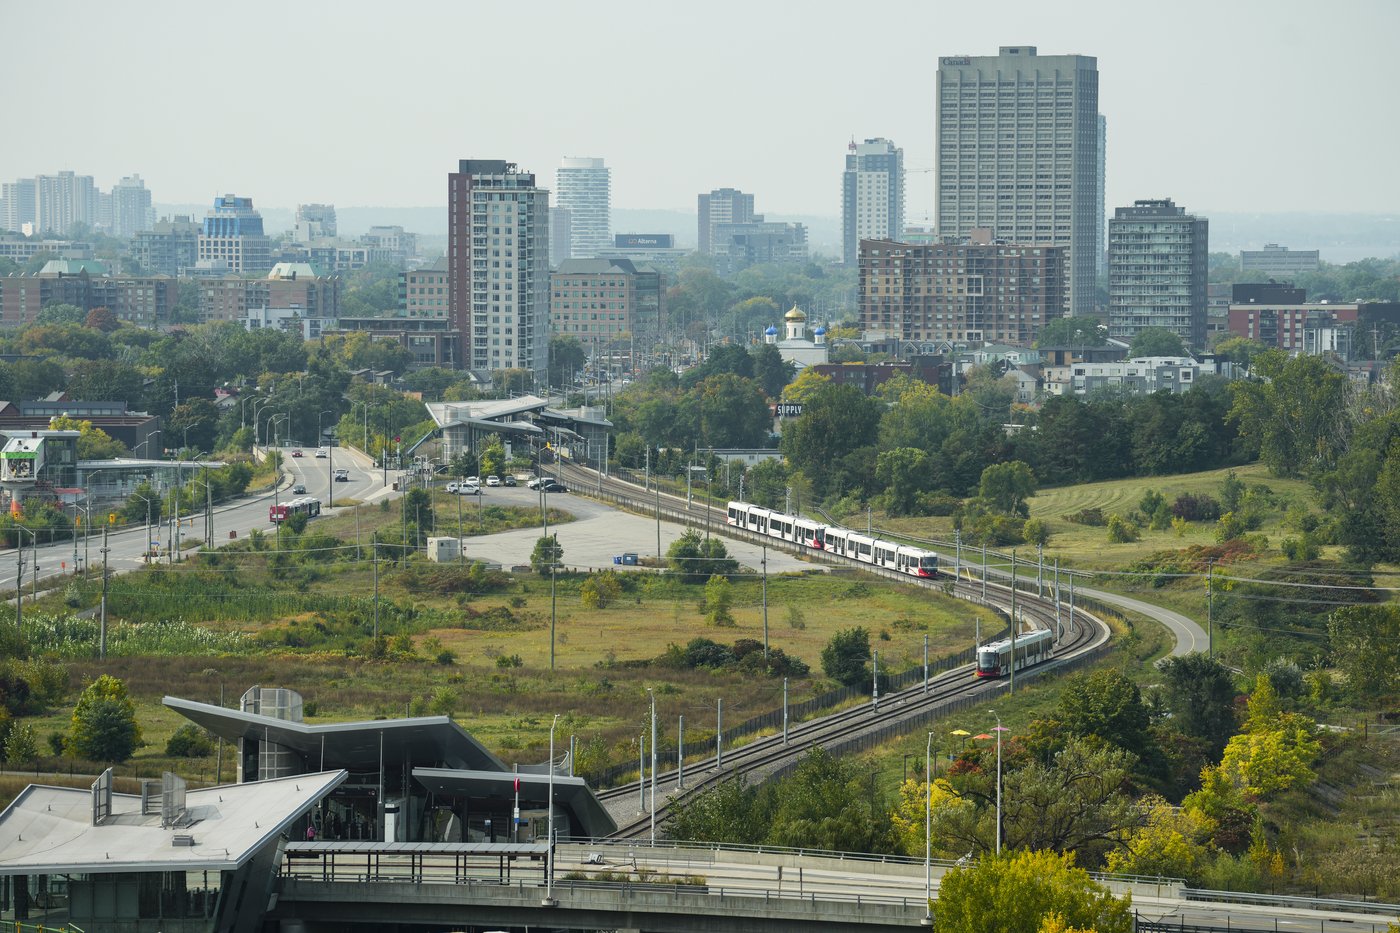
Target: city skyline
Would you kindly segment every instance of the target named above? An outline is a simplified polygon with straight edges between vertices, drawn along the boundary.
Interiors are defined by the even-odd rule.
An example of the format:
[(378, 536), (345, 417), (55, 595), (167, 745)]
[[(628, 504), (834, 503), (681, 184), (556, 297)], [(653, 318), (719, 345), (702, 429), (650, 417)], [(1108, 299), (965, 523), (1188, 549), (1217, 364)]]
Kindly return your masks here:
[[(684, 11), (633, 2), (609, 3), (609, 15), (563, 3), (536, 3), (541, 61), (561, 63), (551, 71), (521, 75), (512, 95), (470, 95), (471, 68), (492, 72), (507, 47), (481, 46), (470, 60), (452, 52), (467, 19), (488, 25), (506, 15), (501, 9), (424, 3), (401, 7), (401, 27), (371, 4), (248, 5), (237, 18), (207, 21), (172, 3), (148, 2), (143, 15), (79, 0), (77, 12), (90, 27), (74, 33), (64, 69), (51, 68), (41, 43), (15, 42), (10, 61), (17, 73), (46, 74), (44, 95), (21, 95), (9, 105), (23, 127), (0, 156), (0, 179), (71, 170), (93, 175), (103, 189), (138, 171), (159, 202), (206, 203), (221, 192), (242, 191), (271, 207), (313, 202), (414, 207), (441, 203), (440, 176), (457, 158), (503, 155), (546, 178), (567, 154), (591, 152), (613, 167), (614, 209), (693, 209), (695, 194), (725, 185), (756, 192), (772, 214), (839, 214), (840, 155), (851, 136), (893, 138), (906, 152), (908, 224), (933, 218), (936, 59), (946, 55), (993, 55), (1001, 45), (1036, 45), (1043, 54), (1085, 54), (1099, 59), (1102, 111), (1108, 119), (1107, 204), (1168, 195), (1209, 211), (1400, 211), (1400, 181), (1386, 171), (1381, 156), (1400, 142), (1400, 126), (1373, 118), (1367, 89), (1400, 84), (1400, 63), (1384, 50), (1400, 23), (1400, 7), (1382, 2), (1354, 2), (1321, 19), (1302, 3), (1187, 4), (1146, 28), (1145, 13), (1110, 3), (1003, 5), (996, 15), (896, 0), (881, 13), (879, 42), (857, 42), (846, 13), (834, 4), (812, 4), (798, 20), (788, 8), (723, 2)], [(217, 113), (243, 133), (270, 120), (290, 93), (278, 61), (294, 61), (310, 28), (337, 65), (332, 79), (353, 91), (329, 96), (300, 81), (317, 110), (300, 110), (315, 132), (315, 144), (294, 149), (250, 144), (209, 146), (208, 132), (132, 133), (123, 107), (90, 108), (82, 121), (56, 121), (52, 101), (86, 96), (94, 86), (162, 86), (165, 113)], [(269, 67), (241, 69), (238, 80), (171, 81), (182, 55), (252, 48)], [(752, 87), (749, 65), (783, 56), (798, 69), (780, 99)], [(43, 8), (17, 5), (4, 13), (14, 35), (42, 35), (52, 24)], [(1346, 86), (1330, 85), (1294, 61), (1312, 63), (1336, 56), (1349, 62)], [(689, 36), (726, 21), (731, 37), (722, 61)], [(112, 58), (101, 49), (153, 42), (157, 23), (169, 54)], [(852, 74), (876, 69), (900, 94), (867, 95)], [(1273, 145), (1311, 137), (1325, 113), (1325, 131), (1347, 145)], [(620, 117), (619, 88), (630, 109), (656, 114), (646, 121)], [(570, 51), (581, 39), (606, 53), (582, 59)], [(413, 44), (384, 41), (397, 29), (415, 34)], [(383, 29), (362, 29), (371, 16)]]

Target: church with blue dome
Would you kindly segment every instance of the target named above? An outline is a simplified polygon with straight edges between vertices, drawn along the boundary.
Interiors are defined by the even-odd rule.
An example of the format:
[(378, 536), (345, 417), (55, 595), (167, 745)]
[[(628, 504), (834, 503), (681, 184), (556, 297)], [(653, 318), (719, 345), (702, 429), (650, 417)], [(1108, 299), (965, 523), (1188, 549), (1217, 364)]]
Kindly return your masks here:
[(764, 333), (764, 342), (776, 346), (784, 360), (793, 363), (799, 371), (811, 365), (822, 364), (829, 362), (829, 348), (826, 342), (826, 327), (818, 325), (812, 333), (812, 339), (807, 338), (807, 315), (795, 305), (784, 315), (785, 337), (779, 341), (779, 329), (775, 326), (769, 326)]

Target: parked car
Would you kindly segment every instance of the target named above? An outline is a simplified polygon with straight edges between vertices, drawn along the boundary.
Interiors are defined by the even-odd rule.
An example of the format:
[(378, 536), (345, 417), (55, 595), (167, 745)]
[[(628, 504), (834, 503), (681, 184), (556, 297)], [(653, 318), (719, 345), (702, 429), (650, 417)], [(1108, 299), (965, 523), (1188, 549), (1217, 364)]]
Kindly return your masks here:
[(499, 475), (487, 475), (485, 485), (489, 487), (498, 487), (502, 484)]
[(502, 482), (504, 486), (513, 488), (518, 486), (518, 483), (514, 476), (508, 475), (502, 478)]
[(300, 483), (297, 483), (292, 486), (291, 490), (292, 494), (299, 495), (304, 495), (307, 491), (305, 485)]
[(304, 455), (302, 449), (294, 449), (290, 455), (294, 458), (302, 458)]
[(464, 482), (459, 484), (456, 490), (456, 494), (461, 495), (481, 495), (482, 491), (480, 486), (474, 483)]
[(465, 479), (466, 483), (473, 485), (480, 486), (480, 481), (477, 476), (470, 476)]
[(541, 483), (540, 488), (547, 493), (567, 493), (569, 489), (561, 483), (552, 479), (546, 479)]
[(456, 481), (449, 481), (445, 487), (445, 492), (449, 494), (456, 494), (459, 488), (460, 483)]
[(527, 481), (527, 488), (534, 490), (534, 489), (538, 489), (542, 481), (541, 477), (533, 477)]

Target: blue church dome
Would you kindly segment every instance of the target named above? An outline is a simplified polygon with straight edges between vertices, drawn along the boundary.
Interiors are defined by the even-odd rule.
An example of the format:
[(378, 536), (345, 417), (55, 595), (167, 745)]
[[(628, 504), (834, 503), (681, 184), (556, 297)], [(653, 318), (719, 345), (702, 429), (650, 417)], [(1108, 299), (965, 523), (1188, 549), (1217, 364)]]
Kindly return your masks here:
[(777, 335), (779, 330), (774, 326), (770, 325), (765, 331), (765, 335)]
[(819, 326), (814, 330), (815, 335), (822, 335), (826, 334), (826, 328), (823, 326)]

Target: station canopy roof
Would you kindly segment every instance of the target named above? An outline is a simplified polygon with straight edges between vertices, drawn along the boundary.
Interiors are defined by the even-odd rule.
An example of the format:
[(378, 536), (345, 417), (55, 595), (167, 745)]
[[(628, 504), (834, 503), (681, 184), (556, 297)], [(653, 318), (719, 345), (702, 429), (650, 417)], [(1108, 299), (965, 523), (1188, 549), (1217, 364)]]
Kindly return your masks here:
[(319, 767), (321, 762), (356, 771), (377, 770), (381, 762), (437, 762), (449, 767), (504, 772), (510, 769), (451, 718), (443, 716), (317, 724), (293, 721), (167, 696), (163, 703), (226, 741), (245, 739), (273, 742), (296, 752), (312, 767)]

